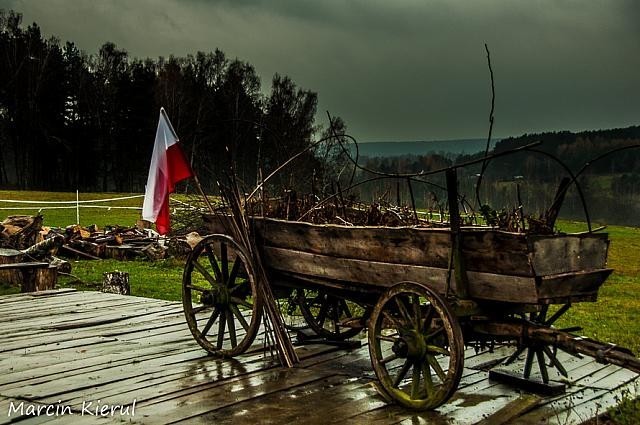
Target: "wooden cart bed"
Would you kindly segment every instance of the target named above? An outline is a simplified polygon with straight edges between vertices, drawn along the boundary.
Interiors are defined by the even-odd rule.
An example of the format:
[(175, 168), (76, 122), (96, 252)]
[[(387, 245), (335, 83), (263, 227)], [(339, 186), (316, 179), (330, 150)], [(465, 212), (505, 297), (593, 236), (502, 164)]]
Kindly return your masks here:
[[(347, 226), (329, 224), (316, 224), (267, 218), (254, 218), (252, 224), (262, 249), (265, 266), (275, 278), (298, 280), (377, 293), (402, 281), (422, 282), (441, 293), (445, 293), (452, 235), (447, 228)], [(539, 236), (506, 232), (486, 227), (462, 228), (463, 254), (469, 282), (469, 295), (477, 301), (494, 301), (525, 304), (565, 303), (576, 301), (595, 301), (599, 288), (613, 270), (606, 268), (608, 234), (602, 233), (565, 234)], [(205, 219), (210, 233), (226, 233), (222, 216), (207, 216)], [(455, 292), (455, 277), (451, 273), (452, 288)]]

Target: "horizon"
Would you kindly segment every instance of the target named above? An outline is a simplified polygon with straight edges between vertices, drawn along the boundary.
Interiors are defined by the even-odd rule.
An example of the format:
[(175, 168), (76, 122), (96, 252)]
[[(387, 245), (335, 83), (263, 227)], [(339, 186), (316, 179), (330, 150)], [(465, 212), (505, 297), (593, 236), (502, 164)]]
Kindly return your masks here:
[[(574, 134), (588, 132), (606, 131), (613, 130), (618, 130), (636, 127), (640, 126), (640, 124), (633, 124), (621, 127), (603, 128), (579, 129), (564, 129), (551, 131), (547, 131), (524, 133), (516, 135), (502, 136), (496, 136), (491, 138), (491, 142), (492, 144), (505, 139), (523, 137), (521, 136), (549, 133), (554, 133), (569, 132)], [(359, 144), (366, 143), (388, 143), (409, 142), (413, 143), (448, 142), (478, 141), (482, 140), (487, 141), (487, 136), (483, 137), (476, 137), (453, 139), (411, 140), (374, 140), (358, 141)]]

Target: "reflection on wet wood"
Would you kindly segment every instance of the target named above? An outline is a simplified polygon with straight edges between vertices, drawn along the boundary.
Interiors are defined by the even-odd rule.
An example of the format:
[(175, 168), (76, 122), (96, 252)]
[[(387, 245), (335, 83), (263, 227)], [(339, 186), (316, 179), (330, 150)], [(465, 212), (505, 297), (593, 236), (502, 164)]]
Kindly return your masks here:
[[(259, 334), (252, 349), (236, 359), (217, 359), (206, 355), (194, 341), (185, 324), (180, 303), (100, 293), (59, 291), (36, 295), (22, 294), (0, 298), (0, 424), (21, 419), (21, 424), (119, 423), (124, 419), (118, 415), (100, 419), (80, 415), (83, 402), (130, 405), (136, 399), (136, 416), (123, 418), (133, 423), (246, 423), (282, 424), (301, 423), (389, 424), (393, 423), (466, 424), (541, 423), (576, 424), (614, 404), (623, 390), (634, 390), (640, 381), (635, 373), (609, 365), (602, 365), (589, 358), (562, 357), (569, 375), (567, 393), (556, 397), (531, 396), (490, 380), (484, 366), (511, 353), (510, 347), (499, 347), (492, 353), (467, 350), (464, 371), (459, 388), (450, 401), (436, 411), (415, 413), (386, 403), (376, 392), (365, 340), (362, 347), (351, 351), (316, 344), (295, 348), (302, 361), (298, 368), (283, 370), (265, 347), (263, 331)], [(74, 414), (61, 417), (21, 417), (7, 415), (10, 405), (20, 401), (42, 406), (59, 403), (72, 407)]]

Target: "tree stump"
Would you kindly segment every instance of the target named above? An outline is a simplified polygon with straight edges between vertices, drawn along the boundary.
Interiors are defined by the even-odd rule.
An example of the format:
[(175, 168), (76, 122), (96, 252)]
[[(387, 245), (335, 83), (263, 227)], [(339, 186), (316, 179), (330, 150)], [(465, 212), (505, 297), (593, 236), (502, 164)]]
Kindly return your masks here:
[(129, 274), (126, 272), (115, 271), (111, 272), (103, 272), (103, 283), (102, 292), (109, 293), (113, 293), (123, 295), (130, 295)]
[(39, 268), (28, 270), (23, 270), (23, 282), (21, 286), (21, 292), (34, 292), (54, 289), (57, 283), (58, 270), (56, 266), (48, 266), (50, 267)]
[[(11, 286), (21, 286), (24, 280), (23, 271), (16, 269), (9, 269), (7, 270), (0, 270), (0, 282), (8, 284)], [(20, 251), (14, 249), (0, 248), (0, 264), (15, 264), (24, 261), (24, 254)]]
[(29, 261), (26, 255), (21, 251), (10, 249), (0, 248), (0, 263), (3, 267), (0, 271), (0, 282), (13, 286), (20, 287), (22, 293), (54, 289), (57, 283), (57, 268), (44, 262), (35, 262)]

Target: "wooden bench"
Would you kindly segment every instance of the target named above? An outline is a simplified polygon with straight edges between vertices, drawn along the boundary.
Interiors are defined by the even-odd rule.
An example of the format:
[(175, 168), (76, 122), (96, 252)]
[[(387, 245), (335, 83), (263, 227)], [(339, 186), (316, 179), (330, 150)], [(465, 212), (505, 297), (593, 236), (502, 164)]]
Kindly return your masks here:
[[(57, 282), (57, 268), (46, 262), (29, 262), (19, 261), (0, 264), (0, 280), (13, 285), (20, 285), (22, 293), (54, 289)], [(6, 253), (11, 250), (2, 250)], [(18, 273), (10, 273), (15, 270)], [(17, 256), (13, 258), (22, 258)], [(10, 256), (5, 256), (5, 259)]]

